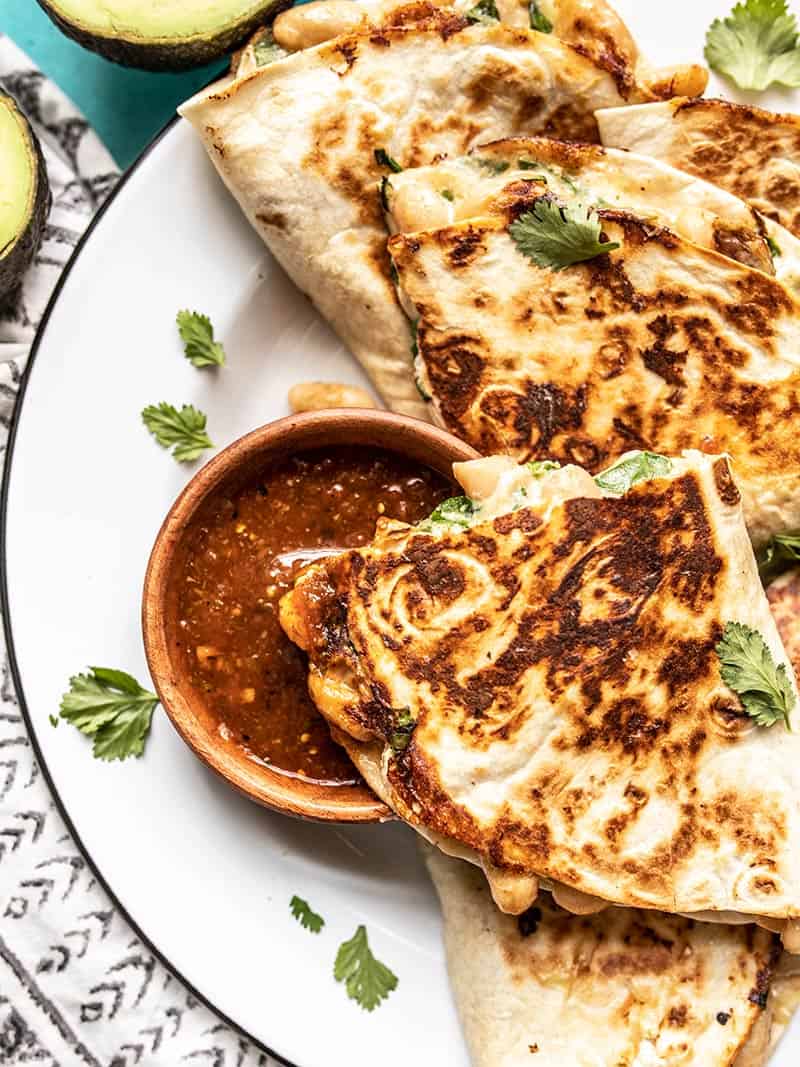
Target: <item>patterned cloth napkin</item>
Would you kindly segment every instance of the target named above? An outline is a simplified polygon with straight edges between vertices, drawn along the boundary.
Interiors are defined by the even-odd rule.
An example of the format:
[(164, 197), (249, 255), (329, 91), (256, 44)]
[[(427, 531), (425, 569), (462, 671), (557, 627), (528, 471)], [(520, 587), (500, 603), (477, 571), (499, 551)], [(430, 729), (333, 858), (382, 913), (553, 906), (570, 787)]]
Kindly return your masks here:
[[(75, 1067), (176, 1067), (183, 1062), (223, 1067), (252, 1067), (276, 1063), (207, 1010), (165, 969), (139, 939), (104, 893), (65, 827), (38, 768), (17, 701), (0, 636), (0, 1037), (0, 1063), (8, 1066)], [(43, 244), (12, 305), (0, 311), (0, 452), (3, 456), (17, 390), (34, 333), (58, 277), (90, 219), (114, 185), (119, 174), (109, 154), (77, 110), (7, 38), (0, 34), (0, 86), (16, 97), (42, 142), (53, 199)]]

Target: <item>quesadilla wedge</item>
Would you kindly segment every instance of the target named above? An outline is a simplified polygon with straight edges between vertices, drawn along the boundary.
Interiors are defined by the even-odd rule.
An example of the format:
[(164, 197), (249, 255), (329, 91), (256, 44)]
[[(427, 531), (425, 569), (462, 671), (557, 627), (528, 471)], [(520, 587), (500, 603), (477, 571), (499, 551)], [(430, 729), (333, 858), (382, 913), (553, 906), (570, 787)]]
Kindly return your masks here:
[[(775, 945), (766, 931), (744, 925), (698, 924), (687, 918), (631, 909), (610, 908), (581, 918), (564, 910), (545, 892), (534, 907), (515, 920), (499, 911), (479, 870), (424, 844), (423, 853), (442, 906), (444, 942), (453, 995), (475, 1067), (528, 1067), (533, 1046), (544, 1065), (615, 1063), (670, 1062), (673, 1052), (682, 1064), (703, 1066), (764, 1067), (800, 1003), (800, 958), (783, 952), (775, 962)], [(800, 570), (794, 569), (772, 583), (766, 592), (784, 644), (797, 672), (800, 664)]]
[[(725, 459), (690, 451), (681, 460), (633, 452), (595, 480), (580, 468), (518, 467), (504, 455), (457, 465), (454, 472), (469, 496), (441, 507), (421, 526), (379, 522), (374, 543), (308, 567), (281, 603), (281, 624), (309, 657), (309, 692), (372, 788), (407, 822), (446, 850), (482, 865), (500, 909), (518, 914), (535, 901), (540, 881), (569, 910), (593, 911), (604, 901), (728, 921), (758, 917), (778, 928), (800, 915), (800, 797), (795, 780), (800, 759), (795, 682), (760, 583), (735, 484)], [(759, 726), (723, 678), (727, 642), (746, 634), (782, 693), (783, 722)]]
[(756, 107), (717, 99), (675, 99), (664, 103), (649, 104), (624, 110), (617, 108), (600, 111), (597, 116), (603, 144), (649, 155), (717, 184), (749, 202), (760, 212), (800, 236), (800, 115), (779, 114)]
[[(568, 201), (542, 183), (535, 168), (503, 189), (501, 211), (463, 220), (442, 228), (396, 234), (388, 241), (403, 305), (416, 330), (416, 377), (439, 422), (485, 454), (504, 451), (520, 460), (553, 458), (597, 471), (631, 447), (673, 454), (687, 448), (727, 452), (731, 456), (751, 537), (758, 546), (775, 533), (800, 527), (800, 441), (792, 425), (800, 408), (800, 299), (776, 278), (688, 241), (652, 217), (604, 207), (591, 215), (577, 190)], [(574, 237), (593, 242), (587, 261), (562, 264), (555, 259)], [(526, 252), (528, 236), (543, 237), (552, 251), (543, 263)]]
[(585, 205), (629, 212), (648, 222), (667, 227), (691, 242), (779, 278), (782, 283), (800, 293), (800, 240), (781, 226), (763, 218), (747, 203), (717, 186), (657, 160), (630, 152), (539, 137), (516, 137), (479, 146), (468, 155), (392, 174), (381, 191), (390, 233), (437, 229), (475, 217), (507, 214), (508, 207), (532, 180), (566, 203), (577, 198)]
[[(226, 79), (195, 96), (179, 110), (194, 125), (218, 171), (252, 223), (292, 279), (305, 291), (366, 369), (386, 403), (393, 409), (427, 417), (410, 371), (412, 338), (394, 292), (377, 184), (399, 167), (427, 164), (444, 155), (460, 155), (479, 142), (519, 133), (547, 132), (572, 140), (598, 140), (594, 110), (626, 102), (612, 74), (551, 34), (493, 24), (471, 23), (465, 15), (428, 5), (423, 25), (348, 34), (277, 60), (239, 79)], [(648, 97), (636, 91), (629, 99)]]
[(625, 1064), (634, 1067), (730, 1067), (761, 1067), (766, 1061), (773, 1021), (770, 987), (780, 949), (776, 937), (756, 927), (703, 924), (682, 917), (635, 909), (611, 908), (597, 915), (578, 917), (560, 908), (549, 894), (542, 894), (536, 906), (517, 918), (500, 913), (478, 869), (426, 847), (424, 855), (442, 905), (444, 941), (452, 990), (474, 1067), (594, 1067)]
[[(664, 99), (677, 95), (690, 97), (702, 94), (707, 86), (708, 72), (703, 66), (695, 64), (655, 69), (642, 56), (628, 28), (613, 8), (603, 0), (504, 0), (492, 4), (476, 4), (471, 0), (439, 0), (434, 4), (424, 0), (357, 0), (311, 0), (313, 2), (280, 14), (274, 24), (275, 39), (279, 46), (290, 52), (322, 43), (341, 33), (360, 32), (401, 25), (422, 27), (430, 18), (431, 10), (443, 9), (466, 16), (472, 21), (500, 21), (506, 25), (549, 33), (574, 46), (613, 77), (623, 98), (634, 96)], [(238, 74), (241, 70), (237, 55), (232, 70)]]

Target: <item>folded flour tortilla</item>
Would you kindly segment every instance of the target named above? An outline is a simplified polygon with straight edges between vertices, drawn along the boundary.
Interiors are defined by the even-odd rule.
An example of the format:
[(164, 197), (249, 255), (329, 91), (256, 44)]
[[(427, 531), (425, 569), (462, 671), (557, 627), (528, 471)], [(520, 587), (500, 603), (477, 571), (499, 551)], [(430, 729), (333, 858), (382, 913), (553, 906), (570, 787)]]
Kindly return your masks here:
[(724, 921), (759, 919), (791, 936), (800, 910), (800, 844), (799, 735), (783, 726), (757, 727), (722, 680), (716, 644), (729, 621), (757, 630), (795, 691), (791, 670), (760, 582), (736, 490), (725, 459), (692, 452), (679, 459), (627, 456), (624, 469), (655, 463), (651, 477), (618, 496), (577, 467), (531, 471), (499, 456), (456, 467), (469, 498), (419, 527), (381, 522), (373, 544), (310, 566), (281, 604), (281, 621), (289, 636), (309, 654), (309, 692), (372, 788), (422, 835), (483, 867), (500, 908), (518, 914), (535, 901), (541, 881), (570, 910), (595, 910), (603, 901)]
[[(395, 7), (373, 25), (284, 57), (240, 78), (226, 78), (191, 99), (179, 110), (196, 128), (215, 166), (251, 222), (295, 283), (305, 291), (366, 369), (388, 406), (398, 411), (428, 417), (410, 371), (412, 338), (394, 292), (379, 193), (380, 179), (391, 173), (390, 166), (420, 166), (444, 155), (461, 155), (477, 143), (520, 133), (549, 133), (569, 140), (598, 141), (594, 110), (653, 98), (687, 79), (678, 72), (652, 86), (637, 83), (638, 54), (628, 56), (633, 72), (608, 55), (608, 47), (564, 44), (557, 36), (515, 26), (476, 23), (456, 9), (419, 3)], [(595, 3), (584, 6), (591, 16), (606, 8)]]
[[(559, 907), (550, 894), (542, 894), (536, 907), (517, 919), (499, 912), (478, 869), (425, 845), (424, 856), (442, 905), (445, 947), (452, 991), (474, 1067), (528, 1067), (532, 1063), (562, 1067), (605, 1067), (610, 1063), (661, 1065), (679, 1062), (686, 1067), (764, 1067), (800, 1003), (800, 957), (777, 953), (768, 933), (746, 926), (697, 924), (687, 918), (631, 909), (612, 908), (590, 916), (575, 916)], [(800, 569), (783, 574), (766, 591), (786, 649), (797, 670), (800, 665)]]
[[(484, 454), (504, 451), (519, 460), (552, 458), (598, 471), (631, 446), (673, 455), (688, 447), (730, 453), (752, 541), (759, 546), (775, 533), (800, 528), (800, 439), (793, 428), (800, 405), (800, 298), (793, 288), (798, 276), (797, 239), (783, 230), (787, 255), (768, 259), (758, 219), (739, 201), (728, 211), (722, 194), (640, 157), (600, 156), (592, 150), (539, 141), (525, 148), (516, 140), (481, 147), (462, 166), (504, 167), (487, 197), (486, 183), (476, 183), (462, 204), (452, 162), (391, 177), (386, 199), (391, 227), (406, 226), (388, 242), (403, 305), (416, 330), (416, 378), (438, 421)], [(596, 206), (604, 238), (620, 247), (557, 272), (526, 257), (514, 237), (513, 223), (553, 200), (567, 211)], [(427, 199), (434, 181), (443, 189), (453, 179), (453, 222), (430, 216)], [(645, 192), (634, 189), (639, 174)]]
[(781, 950), (774, 935), (753, 926), (698, 923), (686, 918), (635, 909), (611, 908), (597, 915), (580, 917), (563, 910), (545, 893), (531, 910), (516, 918), (499, 912), (479, 871), (471, 865), (426, 848), (426, 862), (441, 901), (447, 962), (453, 994), (474, 1067), (608, 1067), (622, 1063), (631, 1067), (759, 1067), (766, 1063), (774, 1021), (769, 989)]
[(675, 99), (622, 110), (618, 108), (599, 111), (597, 118), (604, 144), (652, 156), (715, 183), (748, 201), (760, 212), (800, 236), (800, 115), (778, 114), (760, 108), (717, 99)]

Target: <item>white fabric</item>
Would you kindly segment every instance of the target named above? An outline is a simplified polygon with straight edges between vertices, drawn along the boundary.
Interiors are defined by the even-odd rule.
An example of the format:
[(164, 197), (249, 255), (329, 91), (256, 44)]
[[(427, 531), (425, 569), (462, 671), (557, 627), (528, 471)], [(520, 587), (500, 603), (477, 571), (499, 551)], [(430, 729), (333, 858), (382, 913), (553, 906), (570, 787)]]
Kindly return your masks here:
[[(64, 826), (36, 763), (15, 695), (0, 638), (0, 1063), (12, 1067), (35, 1063), (41, 1067), (127, 1067), (134, 1064), (162, 1067), (194, 1062), (221, 1067), (254, 1067), (275, 1062), (208, 1011), (156, 960), (107, 898)], [(16, 97), (42, 142), (54, 199), (43, 244), (15, 299), (0, 314), (0, 453), (4, 456), (9, 424), (29, 346), (52, 290), (79, 237), (118, 177), (112, 158), (73, 106), (6, 37), (0, 35), (0, 86)]]

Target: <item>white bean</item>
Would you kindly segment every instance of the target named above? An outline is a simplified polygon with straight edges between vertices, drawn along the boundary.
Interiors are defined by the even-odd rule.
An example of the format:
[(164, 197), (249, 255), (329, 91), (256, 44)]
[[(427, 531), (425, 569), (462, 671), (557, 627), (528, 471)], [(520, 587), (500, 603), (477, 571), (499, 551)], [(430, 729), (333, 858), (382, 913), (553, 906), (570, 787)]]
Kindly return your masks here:
[(295, 413), (335, 408), (374, 408), (376, 404), (368, 392), (360, 387), (331, 382), (304, 382), (291, 387), (288, 396), (290, 410)]
[(312, 2), (286, 10), (277, 16), (273, 25), (274, 41), (288, 51), (293, 52), (308, 48), (355, 29), (364, 19), (363, 10), (360, 5), (352, 0), (312, 0)]

